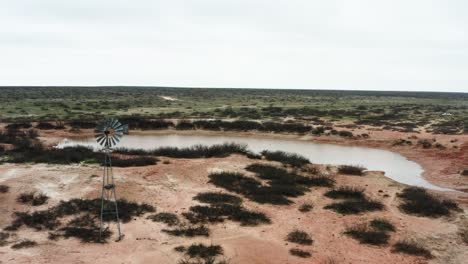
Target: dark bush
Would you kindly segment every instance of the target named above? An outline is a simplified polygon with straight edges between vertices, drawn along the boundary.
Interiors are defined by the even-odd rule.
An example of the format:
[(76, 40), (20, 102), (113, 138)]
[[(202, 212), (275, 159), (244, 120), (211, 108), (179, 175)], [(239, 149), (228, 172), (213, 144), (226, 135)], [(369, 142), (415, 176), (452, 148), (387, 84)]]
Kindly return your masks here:
[(301, 212), (308, 212), (312, 210), (313, 209), (313, 205), (310, 203), (305, 203), (301, 205), (300, 206), (298, 210)]
[(303, 231), (298, 230), (294, 230), (287, 235), (286, 240), (293, 243), (304, 245), (311, 245), (313, 242), (312, 237), (311, 239), (310, 235)]
[(226, 219), (234, 221), (239, 222), (243, 225), (251, 225), (251, 226), (270, 223), (269, 218), (265, 214), (258, 212), (250, 211), (238, 205), (226, 204), (215, 204), (208, 206), (201, 206), (199, 205), (190, 207), (190, 212), (182, 214), (193, 224), (199, 223), (212, 222), (222, 222)]
[(399, 207), (399, 208), (406, 213), (411, 214), (415, 214), (421, 216), (434, 217), (449, 216), (453, 211), (460, 210), (457, 204), (450, 200), (443, 200), (432, 195), (428, 193), (425, 189), (417, 187), (409, 187), (404, 189), (402, 193), (397, 195), (404, 201)]
[(7, 240), (10, 236), (10, 234), (5, 232), (0, 232), (0, 247), (4, 246), (8, 244)]
[(67, 123), (69, 125), (73, 128), (81, 129), (79, 128), (86, 129), (92, 129), (96, 128), (97, 124), (96, 122), (92, 122), (77, 120), (73, 121), (71, 121)]
[(432, 258), (432, 255), (430, 251), (421, 246), (416, 243), (409, 241), (398, 241), (393, 247), (392, 251), (394, 252), (408, 254), (408, 255), (421, 256), (427, 258)]
[(9, 190), (9, 186), (5, 185), (0, 185), (0, 193), (7, 193)]
[(38, 129), (47, 130), (56, 129), (55, 125), (52, 124), (47, 122), (40, 122), (34, 127)]
[(239, 197), (234, 195), (218, 192), (207, 192), (203, 193), (200, 193), (196, 195), (193, 199), (203, 203), (216, 204), (224, 203), (236, 205), (240, 205), (242, 203), (242, 199)]
[(11, 246), (12, 249), (17, 249), (28, 248), (32, 247), (37, 246), (37, 242), (31, 240), (25, 239), (27, 240), (24, 240)]
[(13, 123), (11, 124), (7, 124), (5, 128), (9, 130), (28, 129), (32, 127), (32, 124), (30, 123)]
[(44, 194), (40, 193), (28, 192), (30, 193), (24, 193), (20, 194), (17, 198), (17, 201), (24, 204), (29, 204), (33, 206), (38, 206), (44, 204), (48, 201), (49, 197)]
[(297, 256), (303, 258), (307, 258), (311, 257), (311, 253), (310, 252), (295, 248), (294, 249), (290, 249), (290, 251), (289, 251), (291, 255)]
[(220, 157), (224, 157), (228, 156), (232, 154), (238, 154), (245, 155), (250, 153), (247, 149), (246, 145), (231, 143), (224, 143), (224, 144), (208, 146), (199, 145), (195, 145), (191, 147), (184, 148), (170, 147), (163, 147), (152, 150), (134, 149), (119, 148), (115, 150), (116, 153), (132, 155), (150, 155), (170, 157), (177, 158), (205, 158)]
[(384, 232), (395, 232), (396, 230), (394, 225), (387, 220), (378, 218), (375, 218), (377, 219), (373, 219), (370, 223), (370, 226), (376, 230)]
[(236, 193), (242, 194), (249, 199), (259, 203), (281, 204), (284, 205), (292, 203), (284, 194), (293, 195), (295, 196), (302, 195), (304, 191), (302, 187), (297, 187), (293, 185), (277, 186), (279, 185), (271, 186), (262, 186), (259, 181), (251, 177), (247, 177), (240, 173), (224, 172), (219, 173), (213, 173), (209, 175), (210, 180), (209, 182), (217, 186)]
[(366, 225), (359, 224), (349, 228), (343, 233), (357, 240), (361, 243), (363, 244), (380, 245), (385, 245), (387, 244), (390, 237), (386, 232), (381, 231), (377, 231), (369, 229)]
[[(83, 243), (98, 243), (105, 242), (111, 237), (111, 232), (107, 229), (103, 230), (101, 234), (100, 233), (97, 217), (98, 216), (87, 213), (77, 217), (69, 221), (67, 225), (59, 230), (61, 232), (52, 233), (52, 238), (56, 238), (60, 237), (68, 238), (72, 237), (80, 239)], [(49, 233), (49, 239), (51, 236)]]
[(362, 198), (364, 199), (353, 200), (349, 200), (336, 203), (333, 203), (324, 207), (325, 209), (329, 209), (333, 210), (338, 213), (346, 215), (347, 214), (357, 214), (365, 212), (381, 210), (385, 207), (383, 205), (381, 202), (369, 200), (368, 198)]
[(463, 227), (465, 228), (459, 228), (459, 229), (458, 233), (463, 242), (467, 245), (468, 245), (468, 227)]
[(342, 165), (338, 167), (338, 172), (342, 174), (344, 174), (362, 176), (366, 168), (362, 167), (363, 166), (347, 165)]
[(301, 167), (307, 164), (310, 164), (310, 161), (306, 158), (300, 155), (293, 153), (289, 153), (281, 151), (271, 151), (265, 150), (260, 153), (268, 160), (275, 161), (276, 161), (293, 166), (294, 167)]
[(124, 117), (119, 119), (122, 124), (126, 124), (133, 129), (139, 129), (143, 130), (152, 129), (156, 130), (157, 129), (167, 129), (171, 127), (174, 127), (174, 123), (161, 119), (146, 119), (142, 117)]
[(223, 250), (221, 246), (217, 245), (212, 245), (206, 246), (203, 244), (199, 243), (197, 244), (193, 244), (188, 247), (185, 252), (188, 255), (192, 258), (196, 257), (205, 259), (211, 257), (215, 257), (223, 254)]
[(177, 215), (172, 213), (162, 212), (160, 213), (156, 213), (158, 214), (148, 216), (147, 219), (150, 219), (155, 222), (162, 222), (168, 225), (169, 226), (173, 226), (179, 224), (180, 221), (179, 220)]
[(113, 158), (112, 161), (112, 165), (116, 167), (128, 167), (143, 166), (154, 165), (157, 163), (158, 159), (151, 157), (144, 156), (142, 157), (138, 157), (124, 158), (118, 157), (120, 158)]
[(178, 130), (191, 130), (195, 129), (195, 125), (192, 123), (188, 121), (185, 121), (181, 120), (183, 121), (179, 121), (175, 127)]
[[(31, 212), (33, 213), (19, 212), (15, 212), (15, 218), (11, 225), (6, 229), (11, 230), (16, 230), (23, 225), (39, 230), (47, 229), (50, 230), (54, 230), (61, 225), (59, 218), (82, 213), (88, 213), (95, 216), (100, 215), (101, 205), (101, 199), (95, 199), (90, 200), (82, 199), (74, 199), (67, 201), (62, 201), (57, 205), (46, 210)], [(119, 217), (121, 221), (125, 223), (131, 221), (135, 216), (139, 216), (148, 212), (154, 212), (155, 209), (150, 205), (131, 202), (122, 199), (118, 201)], [(104, 218), (105, 221), (110, 221), (116, 219), (110, 215)], [(103, 205), (106, 207), (113, 207), (112, 203)]]
[(364, 192), (364, 190), (360, 188), (347, 186), (342, 186), (335, 189), (329, 191), (324, 194), (327, 197), (335, 199), (361, 199), (365, 197)]
[(209, 230), (206, 226), (200, 225), (202, 226), (182, 226), (172, 230), (168, 230), (164, 229), (162, 231), (167, 233), (171, 235), (178, 236), (194, 237), (197, 236), (209, 236)]
[(338, 135), (342, 137), (346, 137), (349, 138), (353, 137), (353, 133), (351, 131), (341, 130), (343, 131), (338, 131)]

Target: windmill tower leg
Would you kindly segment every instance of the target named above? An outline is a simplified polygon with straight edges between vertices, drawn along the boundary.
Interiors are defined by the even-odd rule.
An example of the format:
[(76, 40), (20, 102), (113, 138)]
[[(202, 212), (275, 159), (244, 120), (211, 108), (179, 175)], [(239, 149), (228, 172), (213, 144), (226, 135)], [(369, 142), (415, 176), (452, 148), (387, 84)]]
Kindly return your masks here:
[[(105, 151), (105, 157), (103, 175), (103, 179), (101, 201), (100, 224), (100, 229), (99, 238), (102, 242), (103, 231), (104, 233), (109, 227), (110, 221), (115, 220), (117, 225), (118, 233), (118, 237), (117, 241), (122, 240), (123, 236), (121, 232), (119, 215), (118, 210), (117, 199), (113, 174), (112, 167), (110, 151), (108, 148)], [(107, 227), (106, 222), (108, 222)]]

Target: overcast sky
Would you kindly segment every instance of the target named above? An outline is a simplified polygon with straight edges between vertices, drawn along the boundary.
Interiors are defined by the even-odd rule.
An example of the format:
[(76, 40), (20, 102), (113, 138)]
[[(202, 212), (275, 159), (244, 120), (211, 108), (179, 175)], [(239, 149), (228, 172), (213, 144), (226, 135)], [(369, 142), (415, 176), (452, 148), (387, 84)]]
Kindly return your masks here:
[(327, 89), (404, 90), (449, 91), (468, 92), (468, 1), (462, 0), (271, 0), (68, 0), (0, 0), (0, 85), (134, 85), (165, 86)]

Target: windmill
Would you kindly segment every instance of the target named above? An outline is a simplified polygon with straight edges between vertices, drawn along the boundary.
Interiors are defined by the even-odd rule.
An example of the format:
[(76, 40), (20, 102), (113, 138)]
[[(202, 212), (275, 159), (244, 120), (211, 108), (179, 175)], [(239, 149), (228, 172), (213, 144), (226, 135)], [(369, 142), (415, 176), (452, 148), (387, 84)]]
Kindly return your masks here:
[(112, 149), (128, 131), (128, 125), (122, 125), (117, 119), (109, 118), (103, 121), (96, 127), (95, 134), (95, 138), (98, 144), (103, 147), (103, 151), (105, 155), (104, 163), (101, 201), (100, 222), (100, 226), (99, 239), (101, 240), (103, 231), (107, 230), (109, 226), (105, 227), (104, 221), (109, 220), (113, 220), (115, 219), (118, 231), (118, 237), (117, 241), (121, 240), (123, 236), (121, 232), (116, 193), (113, 174), (111, 158), (111, 153)]

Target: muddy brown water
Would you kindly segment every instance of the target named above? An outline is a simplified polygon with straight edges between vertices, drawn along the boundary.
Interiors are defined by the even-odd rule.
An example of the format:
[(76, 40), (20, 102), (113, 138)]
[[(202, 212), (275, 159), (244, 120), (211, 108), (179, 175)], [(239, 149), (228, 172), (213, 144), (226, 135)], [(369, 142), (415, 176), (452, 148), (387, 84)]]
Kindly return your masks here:
[[(398, 182), (409, 185), (422, 187), (435, 190), (446, 191), (453, 191), (451, 189), (440, 187), (430, 183), (422, 177), (423, 169), (418, 163), (409, 160), (397, 153), (385, 150), (363, 147), (350, 146), (316, 143), (308, 141), (290, 140), (276, 139), (224, 136), (184, 135), (128, 135), (123, 137), (118, 147), (134, 148), (139, 149), (152, 149), (165, 146), (182, 147), (188, 147), (194, 145), (208, 145), (221, 144), (227, 142), (246, 144), (251, 151), (259, 153), (263, 150), (269, 150), (274, 151), (278, 150), (295, 153), (302, 155), (309, 159), (312, 163), (338, 165), (348, 164), (349, 165), (361, 165), (370, 170), (384, 171), (386, 176)], [(93, 137), (82, 139), (64, 139), (56, 146), (60, 148), (79, 145), (91, 147), (98, 151), (98, 146)]]

